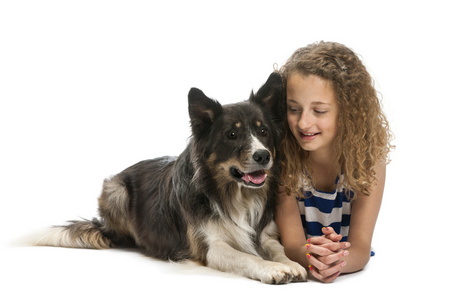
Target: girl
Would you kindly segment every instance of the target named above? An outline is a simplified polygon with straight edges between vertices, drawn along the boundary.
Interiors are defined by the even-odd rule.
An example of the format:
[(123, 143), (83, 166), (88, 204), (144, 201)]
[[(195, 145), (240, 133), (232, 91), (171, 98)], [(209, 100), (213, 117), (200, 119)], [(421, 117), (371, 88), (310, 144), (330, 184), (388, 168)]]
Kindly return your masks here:
[(287, 115), (285, 136), (280, 147), (281, 152), (284, 156), (282, 178), (277, 208), (276, 221), (279, 228), (281, 241), (289, 258), (310, 269), (311, 275), (323, 282), (333, 282), (340, 274), (361, 270), (367, 263), (371, 254), (371, 241), (382, 198), (391, 137), (387, 120), (384, 115), (370, 76), (361, 61), (353, 51), (341, 44), (328, 42), (321, 42), (297, 49), (280, 70), (285, 85)]

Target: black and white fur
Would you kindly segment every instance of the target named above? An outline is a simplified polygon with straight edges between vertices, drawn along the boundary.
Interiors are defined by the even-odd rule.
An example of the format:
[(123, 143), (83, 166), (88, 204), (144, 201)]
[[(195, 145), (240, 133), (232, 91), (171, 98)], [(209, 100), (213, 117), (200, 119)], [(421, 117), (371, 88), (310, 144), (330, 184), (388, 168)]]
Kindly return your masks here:
[(53, 227), (36, 241), (36, 245), (88, 248), (139, 247), (146, 255), (160, 259), (177, 261), (189, 259), (218, 270), (235, 273), (267, 283), (284, 283), (307, 280), (305, 269), (285, 256), (274, 220), (274, 208), (280, 167), (277, 146), (281, 139), (284, 111), (282, 101), (282, 82), (279, 74), (273, 73), (255, 95), (251, 94), (248, 101), (223, 106), (193, 87), (189, 93), (189, 112), (192, 130), (192, 136), (186, 149), (177, 157), (163, 157), (140, 162), (105, 180), (98, 202), (100, 219), (73, 221), (68, 225)]

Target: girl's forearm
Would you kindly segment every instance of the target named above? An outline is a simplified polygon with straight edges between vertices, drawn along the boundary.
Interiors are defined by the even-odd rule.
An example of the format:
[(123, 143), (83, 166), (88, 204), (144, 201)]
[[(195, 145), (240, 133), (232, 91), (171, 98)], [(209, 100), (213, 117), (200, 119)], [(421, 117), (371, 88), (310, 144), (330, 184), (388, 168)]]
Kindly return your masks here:
[(348, 247), (349, 254), (343, 259), (346, 263), (346, 265), (342, 268), (341, 273), (351, 273), (356, 272), (361, 270), (365, 267), (368, 262), (370, 258), (370, 250), (365, 247), (357, 247), (357, 246), (352, 244), (352, 245), (349, 249)]
[(298, 247), (298, 246), (294, 248), (285, 248), (285, 253), (288, 258), (298, 263), (308, 270), (309, 262), (307, 256), (307, 251), (306, 246)]

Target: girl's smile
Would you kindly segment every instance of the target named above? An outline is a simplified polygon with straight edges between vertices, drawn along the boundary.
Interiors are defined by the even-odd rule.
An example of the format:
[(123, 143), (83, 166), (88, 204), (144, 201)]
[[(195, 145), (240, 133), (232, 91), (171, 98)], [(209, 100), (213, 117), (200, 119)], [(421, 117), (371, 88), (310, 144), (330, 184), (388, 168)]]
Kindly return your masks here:
[(305, 142), (314, 140), (320, 133), (319, 131), (319, 133), (299, 132), (300, 136), (301, 139)]

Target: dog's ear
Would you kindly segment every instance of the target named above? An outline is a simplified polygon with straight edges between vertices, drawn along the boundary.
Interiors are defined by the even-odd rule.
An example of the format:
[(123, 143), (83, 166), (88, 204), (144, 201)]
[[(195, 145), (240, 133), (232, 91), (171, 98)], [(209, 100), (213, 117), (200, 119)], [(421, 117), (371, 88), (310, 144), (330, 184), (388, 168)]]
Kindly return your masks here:
[(273, 72), (269, 77), (266, 82), (266, 83), (261, 86), (255, 96), (252, 91), (250, 98), (250, 101), (258, 105), (264, 109), (271, 117), (275, 122), (280, 123), (284, 120), (285, 114), (285, 109), (283, 88), (283, 84), (281, 76), (279, 73)]
[(209, 98), (200, 90), (196, 88), (191, 88), (188, 96), (189, 108), (189, 112), (193, 134), (198, 134), (202, 132), (206, 129), (210, 127), (217, 119), (222, 112), (222, 107), (220, 103), (215, 100)]

